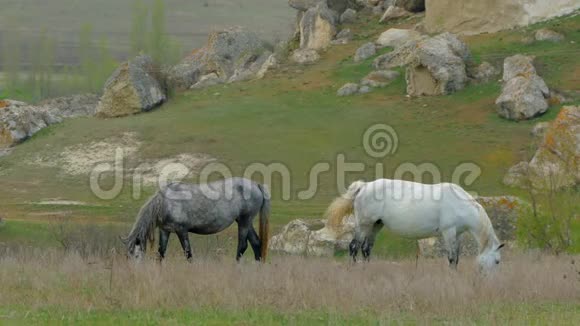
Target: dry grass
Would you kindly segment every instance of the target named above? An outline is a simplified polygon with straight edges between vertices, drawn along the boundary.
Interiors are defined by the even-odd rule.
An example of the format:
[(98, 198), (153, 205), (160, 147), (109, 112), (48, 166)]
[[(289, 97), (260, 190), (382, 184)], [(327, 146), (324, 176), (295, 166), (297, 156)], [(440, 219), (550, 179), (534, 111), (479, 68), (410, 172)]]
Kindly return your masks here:
[(579, 257), (534, 255), (514, 255), (506, 258), (499, 273), (487, 279), (477, 274), (470, 259), (464, 259), (457, 272), (451, 271), (442, 259), (421, 261), (417, 269), (412, 261), (393, 262), (375, 261), (367, 264), (351, 265), (343, 261), (289, 257), (274, 257), (270, 263), (264, 265), (247, 262), (236, 265), (231, 258), (200, 260), (190, 264), (176, 258), (161, 264), (150, 260), (135, 265), (120, 256), (84, 259), (75, 254), (35, 249), (29, 252), (4, 252), (0, 259), (0, 306), (26, 307), (31, 310), (57, 308), (77, 311), (121, 309), (205, 309), (232, 310), (261, 309), (292, 313), (313, 310), (335, 312), (342, 314), (365, 312), (382, 314), (406, 312), (424, 317), (439, 316), (467, 318), (498, 306), (513, 304), (542, 304), (549, 303), (580, 304), (580, 269), (574, 262)]

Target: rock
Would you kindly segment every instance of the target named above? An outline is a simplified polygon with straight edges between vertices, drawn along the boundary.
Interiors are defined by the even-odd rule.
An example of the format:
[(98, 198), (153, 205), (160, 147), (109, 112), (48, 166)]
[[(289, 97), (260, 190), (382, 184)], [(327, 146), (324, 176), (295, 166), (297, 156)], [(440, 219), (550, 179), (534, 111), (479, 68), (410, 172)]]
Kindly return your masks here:
[(390, 83), (401, 75), (397, 71), (387, 70), (380, 70), (378, 71), (374, 71), (370, 73), (361, 80), (361, 85), (365, 86), (376, 87), (385, 87)]
[[(29, 138), (44, 128), (50, 125), (61, 122), (63, 118), (59, 110), (45, 106), (33, 106), (22, 102), (10, 100), (0, 100), (0, 149), (6, 149), (22, 142)], [(6, 153), (9, 151), (3, 151)]]
[(502, 181), (505, 185), (513, 187), (518, 187), (525, 188), (529, 183), (529, 162), (522, 161), (515, 165), (510, 168), (507, 172)]
[(319, 220), (312, 220), (298, 219), (293, 221), (292, 221), (283, 228), (281, 233), (272, 237), (270, 244), (269, 249), (273, 251), (282, 252), (287, 254), (300, 255), (306, 254), (307, 247), (309, 238), (311, 233), (324, 227), (324, 223)]
[(288, 2), (290, 7), (300, 11), (305, 11), (313, 7), (324, 1), (322, 0), (289, 0)]
[(548, 110), (548, 99), (550, 94), (549, 90), (543, 79), (536, 75), (534, 75), (529, 78), (522, 76), (516, 76), (503, 85), (502, 93), (496, 101), (497, 111), (500, 116), (507, 119), (517, 121), (530, 119), (542, 114)]
[(425, 11), (425, 0), (397, 0), (396, 5), (410, 12), (420, 12)]
[(348, 9), (347, 9), (341, 14), (340, 19), (340, 23), (343, 24), (351, 24), (355, 22), (356, 20), (357, 14), (356, 10), (350, 8)]
[(129, 115), (149, 111), (163, 103), (166, 99), (165, 91), (158, 79), (157, 72), (158, 71), (150, 57), (142, 55), (122, 64), (109, 78), (105, 84), (103, 94), (97, 107), (96, 112), (97, 116), (104, 117), (116, 117)]
[(358, 6), (354, 0), (289, 0), (289, 6), (300, 11), (306, 11), (321, 4), (327, 6), (331, 10), (338, 14), (342, 13), (349, 8), (354, 8), (354, 10)]
[(336, 13), (323, 4), (320, 4), (315, 7), (308, 9), (304, 14), (300, 22), (300, 48), (307, 49), (313, 49), (318, 50), (327, 48), (330, 44), (336, 34), (336, 27), (338, 19)]
[(464, 88), (468, 80), (465, 61), (469, 59), (470, 55), (467, 46), (454, 35), (449, 33), (444, 33), (434, 37), (425, 39), (420, 41), (415, 48), (406, 71), (407, 90), (407, 94), (411, 96), (436, 95), (442, 95), (449, 94)]
[(336, 39), (343, 39), (352, 40), (353, 36), (351, 29), (347, 28), (344, 28), (346, 29), (342, 29), (336, 36)]
[(377, 46), (382, 47), (391, 47), (396, 48), (403, 45), (408, 42), (420, 38), (421, 34), (413, 30), (403, 29), (391, 28), (382, 33), (379, 37), (376, 42)]
[(533, 57), (521, 55), (517, 54), (504, 60), (503, 86), (502, 93), (496, 101), (497, 110), (499, 115), (507, 119), (514, 120), (521, 120), (530, 119), (546, 112), (549, 106), (548, 101), (550, 95), (550, 91), (542, 78), (537, 75), (533, 62)]
[(535, 41), (539, 41), (560, 42), (564, 40), (564, 36), (561, 34), (552, 30), (543, 28), (545, 29), (540, 29), (536, 31), (535, 36)]
[(536, 71), (533, 63), (534, 57), (518, 54), (510, 57), (508, 57), (504, 60), (503, 69), (503, 81), (507, 82), (515, 77), (520, 75), (527, 76), (536, 75)]
[(381, 6), (380, 5), (372, 8), (371, 11), (373, 16), (381, 16), (385, 13), (385, 9)]
[(488, 82), (494, 80), (495, 77), (499, 75), (499, 71), (492, 65), (488, 62), (482, 62), (476, 69), (473, 77), (474, 77), (477, 82), (481, 82), (483, 83)]
[(343, 96), (348, 96), (353, 95), (357, 93), (359, 89), (359, 87), (357, 84), (353, 83), (348, 83), (344, 85), (337, 91), (337, 95), (342, 97)]
[(44, 106), (58, 110), (63, 118), (68, 118), (84, 116), (93, 116), (96, 112), (96, 108), (99, 101), (99, 96), (95, 94), (78, 94), (80, 95), (75, 95), (50, 99), (45, 100), (38, 103), (38, 106)]
[(374, 43), (370, 42), (368, 42), (363, 45), (357, 49), (355, 54), (354, 57), (354, 62), (360, 62), (365, 60), (375, 55), (376, 53), (376, 47)]
[[(517, 197), (509, 196), (499, 196), (497, 197), (479, 197), (475, 199), (485, 208), (497, 235), (501, 242), (509, 244), (515, 242), (517, 220), (519, 216), (520, 208), (524, 205), (529, 205)], [(441, 237), (419, 240), (420, 251), (422, 256), (431, 258), (447, 256), (447, 252)], [(478, 254), (478, 245), (476, 241), (469, 232), (465, 232), (460, 237), (461, 255), (470, 256), (474, 256)]]
[(298, 49), (293, 52), (292, 57), (292, 61), (293, 61), (299, 64), (311, 64), (317, 62), (320, 58), (320, 56), (316, 50), (310, 49)]
[(381, 23), (385, 23), (395, 19), (406, 17), (411, 15), (411, 13), (402, 8), (393, 6), (389, 6), (386, 10), (382, 16), (379, 21)]
[(275, 54), (270, 54), (265, 61), (258, 70), (255, 76), (257, 79), (261, 79), (265, 76), (267, 72), (278, 67), (278, 59), (277, 59)]
[(557, 190), (565, 187), (576, 186), (580, 183), (580, 106), (567, 106), (562, 108), (555, 120), (548, 126), (543, 137), (540, 145), (530, 162), (521, 162), (509, 169), (508, 173), (504, 177), (503, 183), (507, 185), (525, 188), (531, 187), (535, 189), (552, 189)]
[(336, 45), (346, 44), (351, 40), (353, 36), (351, 30), (347, 28), (342, 30), (335, 36), (335, 40), (332, 41), (331, 44)]
[(193, 89), (199, 89), (224, 83), (224, 80), (219, 77), (216, 73), (211, 73), (201, 77), (197, 83), (190, 88)]
[(256, 78), (256, 74), (262, 69), (262, 65), (266, 63), (272, 54), (269, 46), (254, 33), (241, 28), (232, 28), (211, 33), (205, 46), (195, 51), (168, 71), (168, 83), (175, 89), (187, 89), (196, 84), (202, 76), (214, 73), (222, 80), (231, 82)]
[(270, 250), (287, 254), (311, 256), (332, 256), (338, 251), (348, 250), (348, 246), (352, 240), (354, 229), (354, 220), (352, 216), (346, 219), (341, 226), (332, 228), (326, 227), (324, 220), (314, 220), (300, 219), (292, 221), (283, 228), (281, 233), (272, 237), (270, 244)]
[(425, 0), (427, 9), (425, 19), (426, 26), (429, 33), (451, 32), (466, 35), (485, 33), (494, 33), (502, 30), (511, 29), (518, 26), (525, 26), (554, 17), (570, 14), (580, 8), (580, 2), (573, 0), (552, 0), (548, 1), (526, 0), (495, 0), (491, 1), (471, 0), (435, 0)]
[(550, 125), (550, 123), (548, 122), (538, 122), (540, 123), (536, 123), (532, 129), (531, 128), (530, 134), (534, 137), (538, 139), (542, 139)]
[(555, 120), (551, 123), (546, 132), (542, 142), (529, 164), (530, 174), (532, 181), (532, 187), (540, 189), (559, 189), (564, 187), (573, 186), (580, 184), (580, 106), (567, 106), (562, 108)]
[(373, 67), (376, 69), (389, 69), (404, 66), (410, 63), (413, 57), (413, 53), (414, 53), (419, 43), (419, 40), (411, 40), (392, 51), (381, 55), (376, 58), (373, 62)]
[(359, 94), (363, 94), (370, 93), (372, 90), (369, 86), (365, 85), (363, 86), (361, 86), (358, 91)]

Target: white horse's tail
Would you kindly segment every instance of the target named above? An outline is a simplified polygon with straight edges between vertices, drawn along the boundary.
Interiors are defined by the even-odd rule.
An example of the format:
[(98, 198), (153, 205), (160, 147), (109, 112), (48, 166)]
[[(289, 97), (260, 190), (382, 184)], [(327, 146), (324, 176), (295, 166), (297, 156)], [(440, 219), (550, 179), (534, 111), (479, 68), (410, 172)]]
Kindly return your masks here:
[(328, 208), (325, 213), (325, 217), (327, 221), (326, 225), (331, 228), (338, 229), (343, 223), (344, 218), (352, 214), (354, 209), (354, 201), (360, 190), (367, 184), (362, 181), (356, 181), (352, 183), (344, 194), (333, 201)]

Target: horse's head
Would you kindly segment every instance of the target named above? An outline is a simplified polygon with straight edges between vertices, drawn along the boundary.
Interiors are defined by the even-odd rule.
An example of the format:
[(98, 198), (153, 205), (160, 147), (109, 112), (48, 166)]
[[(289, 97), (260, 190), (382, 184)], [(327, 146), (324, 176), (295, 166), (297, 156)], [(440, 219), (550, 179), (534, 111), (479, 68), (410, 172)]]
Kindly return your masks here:
[(489, 272), (496, 268), (500, 264), (501, 260), (501, 255), (500, 251), (504, 246), (504, 244), (501, 244), (492, 246), (485, 250), (477, 257), (477, 261), (480, 267), (483, 272)]
[(122, 238), (121, 236), (121, 240), (125, 245), (127, 249), (127, 257), (134, 260), (138, 261), (142, 260), (142, 259), (144, 255), (144, 245), (142, 240), (138, 238), (133, 239), (127, 238)]

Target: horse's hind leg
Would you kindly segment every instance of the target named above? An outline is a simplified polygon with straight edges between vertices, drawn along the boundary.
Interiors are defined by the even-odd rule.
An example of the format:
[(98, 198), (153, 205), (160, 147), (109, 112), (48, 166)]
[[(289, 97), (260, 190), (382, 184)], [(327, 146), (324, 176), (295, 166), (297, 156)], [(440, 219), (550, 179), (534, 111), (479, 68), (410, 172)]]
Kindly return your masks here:
[(158, 253), (159, 257), (158, 257), (160, 261), (164, 259), (170, 234), (171, 233), (162, 229), (159, 229), (159, 246)]
[(238, 245), (236, 259), (238, 262), (245, 252), (248, 246), (248, 235), (250, 231), (251, 224), (249, 223), (248, 219), (242, 217), (238, 219)]
[(180, 241), (183, 250), (187, 260), (190, 261), (192, 260), (192, 252), (189, 240), (188, 232), (187, 231), (183, 231), (181, 232), (177, 232), (177, 235)]
[(442, 232), (442, 234), (447, 252), (448, 252), (448, 258), (450, 266), (454, 269), (457, 269), (459, 259), (460, 249), (460, 245), (457, 232), (455, 228), (451, 228)]
[(381, 221), (377, 221), (372, 227), (372, 229), (363, 242), (361, 251), (364, 259), (369, 262), (372, 248), (373, 248), (376, 237), (376, 236), (381, 229), (382, 229), (383, 225)]
[(248, 239), (252, 247), (255, 257), (256, 262), (261, 260), (261, 242), (258, 235), (255, 230), (253, 226), (251, 226), (248, 235)]

